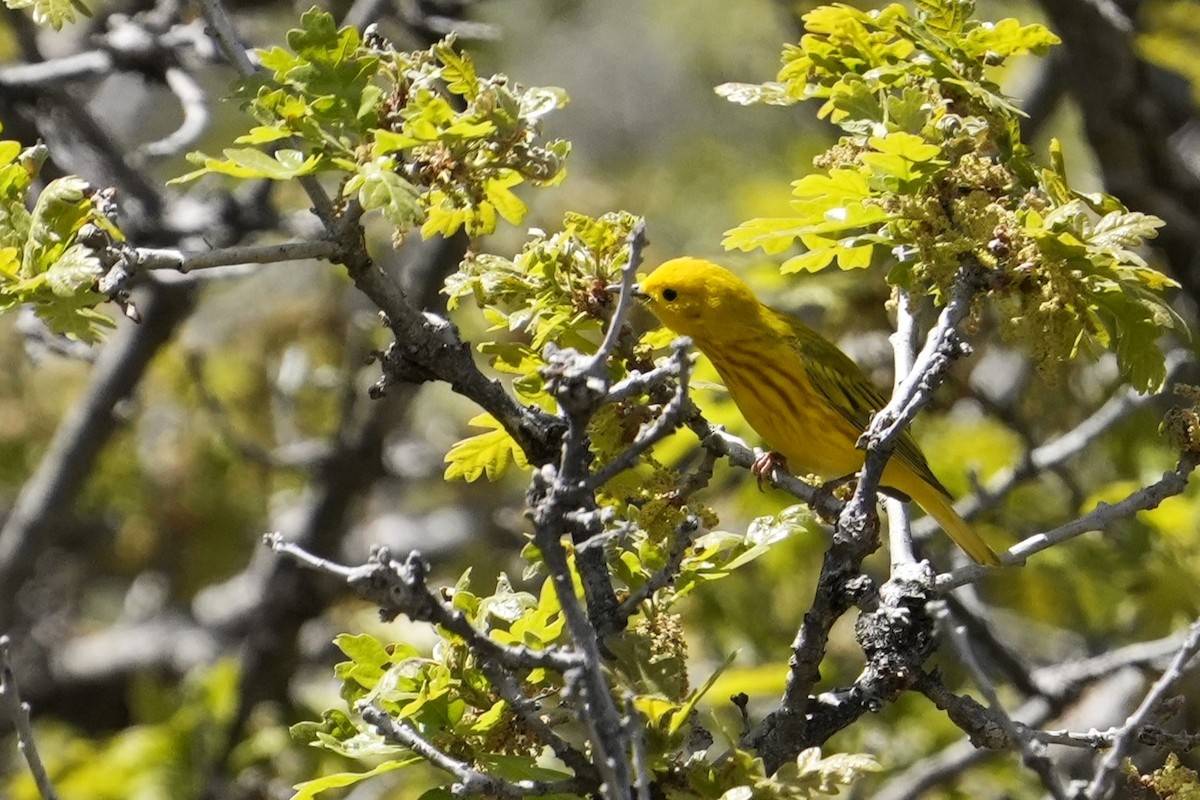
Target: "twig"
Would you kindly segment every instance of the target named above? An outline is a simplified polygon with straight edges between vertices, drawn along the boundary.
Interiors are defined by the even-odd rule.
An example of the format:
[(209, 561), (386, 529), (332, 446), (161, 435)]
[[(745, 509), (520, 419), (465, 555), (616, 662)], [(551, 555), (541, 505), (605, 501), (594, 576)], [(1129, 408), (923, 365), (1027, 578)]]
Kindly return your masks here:
[(957, 623), (947, 611), (944, 604), (940, 604), (940, 618), (961, 661), (967, 669), (987, 701), (993, 719), (998, 721), (1021, 754), (1023, 763), (1035, 772), (1050, 795), (1058, 800), (1067, 800), (1068, 796), (1065, 788), (1049, 758), (1045, 744), (1032, 735), (1028, 729), (1018, 725), (1005, 711), (994, 686), (980, 665), (963, 626)]
[(0, 70), (0, 88), (36, 89), (47, 86), (60, 86), (67, 81), (107, 74), (113, 69), (113, 59), (110, 53), (98, 49), (31, 64), (22, 64), (6, 66)]
[(860, 440), (859, 446), (868, 451), (868, 465), (871, 452), (888, 451), (920, 411), (931, 399), (934, 391), (942, 381), (953, 359), (969, 353), (969, 347), (958, 338), (957, 326), (970, 312), (972, 299), (978, 290), (975, 267), (969, 264), (962, 267), (952, 289), (950, 298), (906, 376), (899, 384), (891, 399), (873, 418)]
[(666, 564), (647, 579), (645, 583), (627, 597), (620, 605), (618, 613), (626, 619), (634, 614), (640, 604), (646, 600), (655, 592), (671, 583), (678, 574), (682, 564), (700, 528), (700, 520), (695, 514), (689, 514), (676, 526), (671, 551)]
[(601, 375), (606, 371), (608, 360), (615, 348), (623, 326), (634, 301), (632, 289), (637, 270), (642, 262), (642, 250), (647, 244), (645, 219), (639, 219), (626, 239), (629, 250), (628, 259), (621, 272), (621, 281), (617, 304), (611, 319), (604, 339), (594, 355), (587, 371), (593, 375)]
[(10, 659), (10, 640), (8, 635), (0, 636), (0, 700), (16, 731), (19, 749), (25, 759), (40, 794), (44, 800), (57, 800), (58, 797), (47, 773), (37, 748), (30, 718), (30, 706), (26, 703), (22, 702)]
[[(718, 457), (725, 457), (731, 465), (750, 471), (759, 455), (740, 438), (707, 422), (697, 409), (690, 409), (685, 421), (697, 436), (706, 451)], [(777, 468), (764, 476), (765, 482), (790, 494), (816, 509), (820, 513), (829, 517), (835, 517), (845, 505), (827, 493), (819, 493), (816, 488), (782, 469)]]
[[(1186, 634), (1176, 634), (1156, 640), (1133, 644), (1083, 660), (1043, 667), (1034, 671), (1031, 682), (1038, 686), (1058, 688), (1052, 694), (1034, 697), (1012, 713), (1016, 725), (1027, 726), (1034, 736), (1042, 733), (1035, 728), (1054, 716), (1084, 687), (1127, 667), (1155, 664), (1176, 654), (1186, 638)], [(925, 795), (930, 789), (989, 757), (988, 745), (998, 748), (1007, 746), (1003, 739), (990, 738), (987, 729), (999, 730), (986, 716), (980, 716), (977, 723), (957, 722), (969, 736), (953, 743), (940, 752), (925, 758), (889, 780), (876, 794), (874, 800), (914, 800)], [(918, 684), (918, 688), (942, 709), (952, 702), (954, 695), (931, 676), (925, 676)], [(984, 715), (986, 709), (976, 706)]]
[(562, 420), (537, 408), (523, 406), (507, 393), (499, 381), (489, 378), (476, 365), (471, 349), (449, 321), (430, 313), (422, 313), (412, 304), (396, 279), (379, 268), (367, 253), (363, 231), (358, 221), (362, 208), (353, 202), (341, 218), (327, 223), (330, 239), (339, 246), (332, 260), (344, 265), (356, 286), (383, 313), (395, 339), (384, 353), (385, 374), (371, 394), (382, 395), (388, 385), (402, 381), (440, 380), (448, 384), (454, 392), (470, 399), (496, 418), (524, 451), (531, 464), (543, 465), (559, 456), (564, 426)]
[(702, 454), (700, 463), (681, 479), (674, 493), (674, 500), (680, 504), (685, 503), (694, 493), (707, 487), (713, 476), (718, 455), (710, 449), (704, 448)]
[(652, 800), (652, 776), (647, 760), (644, 720), (636, 708), (632, 694), (628, 694), (625, 699), (626, 726), (631, 743), (632, 754), (632, 763), (635, 775), (635, 787), (637, 791), (637, 800)]
[(427, 566), (418, 553), (412, 552), (401, 562), (392, 559), (387, 548), (376, 548), (367, 564), (352, 568), (314, 555), (303, 548), (284, 540), (279, 533), (264, 536), (264, 542), (274, 551), (308, 567), (342, 579), (365, 598), (377, 604), (382, 614), (390, 618), (403, 614), (413, 620), (442, 626), (466, 641), (471, 650), (482, 658), (493, 660), (511, 669), (549, 668), (560, 672), (578, 667), (581, 663), (580, 656), (560, 649), (540, 651), (521, 646), (502, 645), (476, 629), (463, 613), (446, 605), (426, 585)]
[(456, 759), (439, 749), (431, 742), (423, 737), (413, 728), (402, 721), (393, 718), (377, 705), (368, 704), (359, 709), (364, 721), (378, 730), (385, 739), (406, 747), (438, 768), (452, 775), (457, 779), (452, 791), (455, 796), (478, 795), (511, 798), (519, 798), (563, 793), (576, 794), (593, 788), (584, 786), (575, 777), (557, 781), (534, 781), (530, 780), (512, 781), (483, 773)]
[[(615, 384), (609, 389), (605, 398), (605, 402), (610, 403), (622, 402), (632, 397), (636, 397), (663, 386), (669, 381), (677, 377), (680, 371), (680, 364), (678, 358), (670, 358), (663, 364), (647, 372), (641, 373), (635, 373)], [(680, 341), (691, 343), (685, 338), (673, 342), (673, 348)]]
[[(1160, 395), (1144, 394), (1125, 386), (1119, 390), (1089, 416), (1068, 432), (1029, 451), (1015, 466), (1006, 468), (995, 475), (984, 488), (956, 504), (956, 509), (964, 518), (969, 519), (999, 503), (1020, 483), (1044, 472), (1055, 470), (1093, 444), (1099, 437), (1134, 413), (1159, 399)], [(1172, 382), (1184, 366), (1192, 362), (1190, 353), (1176, 349), (1167, 355), (1167, 383)], [(932, 532), (937, 524), (929, 518), (919, 521), (915, 526), (915, 532), (920, 537)]]
[(656, 419), (650, 424), (643, 427), (629, 447), (592, 474), (588, 480), (589, 487), (593, 489), (600, 487), (625, 470), (631, 468), (641, 456), (655, 444), (672, 433), (682, 425), (688, 399), (690, 364), (688, 358), (688, 352), (691, 342), (685, 336), (673, 341), (671, 361), (675, 366), (674, 370), (677, 380), (674, 395)]
[[(1155, 508), (1166, 498), (1180, 494), (1186, 489), (1189, 477), (1200, 459), (1196, 454), (1186, 453), (1180, 459), (1175, 469), (1166, 473), (1156, 482), (1131, 493), (1124, 499), (1114, 504), (1101, 503), (1091, 512), (1052, 530), (1030, 536), (1000, 555), (1004, 564), (1023, 564), (1028, 557), (1087, 532), (1101, 529), (1117, 520), (1128, 518), (1138, 511)], [(945, 592), (969, 582), (977, 580), (988, 572), (987, 568), (977, 565), (969, 565), (938, 576), (936, 586), (938, 592)]]
[[(1129, 645), (1079, 661), (1042, 667), (1034, 671), (1033, 680), (1039, 686), (1053, 685), (1068, 686), (1088, 683), (1130, 666), (1147, 666), (1162, 662), (1175, 654), (1184, 646), (1187, 636), (1182, 632), (1158, 639)], [(1161, 668), (1166, 670), (1166, 663)]]
[(1121, 763), (1139, 732), (1167, 698), (1168, 693), (1182, 676), (1186, 667), (1200, 649), (1200, 618), (1192, 624), (1187, 637), (1167, 669), (1151, 688), (1138, 707), (1126, 720), (1105, 757), (1098, 766), (1092, 781), (1079, 796), (1088, 800), (1103, 800), (1112, 794)]
[[(909, 293), (903, 289), (897, 289), (897, 329), (889, 338), (893, 347), (894, 359), (894, 379), (893, 392), (898, 392), (904, 379), (913, 371), (918, 331)], [(889, 550), (893, 572), (898, 565), (914, 562), (916, 558), (913, 548), (913, 535), (910, 518), (906, 504), (891, 498), (885, 498), (885, 508), (887, 512), (889, 527)]]
[(894, 498), (884, 497), (884, 506), (887, 513), (889, 548), (892, 570), (894, 571), (898, 566), (915, 562), (916, 556), (913, 547), (913, 539), (910, 516), (906, 503)]
[(174, 249), (138, 248), (129, 255), (136, 268), (151, 270), (173, 270), (183, 273), (214, 268), (252, 264), (262, 264), (313, 259), (330, 259), (337, 253), (338, 245), (324, 240), (313, 240), (275, 243), (263, 245), (245, 245), (216, 249), (190, 254)]
[[(583, 662), (565, 675), (574, 695), (579, 698), (581, 719), (595, 748), (594, 759), (603, 779), (605, 795), (616, 800), (629, 799), (632, 776), (628, 733), (614, 701), (603, 670), (602, 639), (623, 625), (612, 584), (598, 548), (581, 552), (577, 560), (588, 606), (586, 615), (576, 596), (573, 572), (561, 537), (572, 528), (572, 520), (595, 509), (594, 477), (588, 473), (590, 454), (587, 429), (593, 414), (604, 404), (609, 386), (607, 375), (593, 372), (596, 361), (574, 351), (547, 348), (547, 365), (543, 370), (548, 390), (556, 397), (568, 424), (559, 459), (534, 472), (527, 497), (534, 525), (534, 543), (541, 552), (562, 609), (565, 625)], [(580, 530), (585, 539), (595, 531)]]
[(206, 94), (202, 86), (185, 70), (178, 67), (168, 67), (165, 72), (165, 81), (168, 87), (179, 100), (183, 118), (177, 130), (158, 140), (141, 145), (138, 150), (139, 155), (149, 158), (162, 158), (177, 155), (196, 143), (207, 128), (210, 117)]
[(219, 0), (197, 0), (203, 15), (214, 33), (221, 49), (230, 63), (244, 76), (251, 76), (257, 69), (243, 46), (232, 21)]
[[(1100, 750), (1112, 747), (1116, 740), (1126, 732), (1124, 728), (1113, 727), (1102, 731), (1094, 730), (1083, 732), (1064, 730), (1051, 730), (1033, 731), (1032, 735), (1045, 743), (1085, 749)], [(1176, 752), (1184, 752), (1200, 747), (1200, 734), (1191, 734), (1183, 732), (1170, 732), (1154, 725), (1145, 725), (1134, 730), (1133, 738), (1139, 742), (1155, 748), (1168, 748)]]

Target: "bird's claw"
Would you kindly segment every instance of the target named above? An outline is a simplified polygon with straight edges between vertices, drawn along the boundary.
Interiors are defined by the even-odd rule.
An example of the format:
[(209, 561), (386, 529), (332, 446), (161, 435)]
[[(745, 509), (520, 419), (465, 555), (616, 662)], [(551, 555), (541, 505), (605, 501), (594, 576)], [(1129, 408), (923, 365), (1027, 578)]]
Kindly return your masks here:
[(772, 472), (778, 468), (787, 471), (787, 460), (782, 454), (776, 451), (767, 451), (757, 456), (752, 465), (750, 470), (756, 478), (759, 491), (765, 491), (763, 485), (764, 479), (769, 478)]

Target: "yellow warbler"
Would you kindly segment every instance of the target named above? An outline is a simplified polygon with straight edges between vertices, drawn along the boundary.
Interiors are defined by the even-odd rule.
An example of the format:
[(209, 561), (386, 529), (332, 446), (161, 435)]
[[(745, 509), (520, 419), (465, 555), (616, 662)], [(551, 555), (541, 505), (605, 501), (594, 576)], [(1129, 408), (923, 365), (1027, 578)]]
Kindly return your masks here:
[[(679, 258), (663, 263), (638, 287), (639, 294), (662, 323), (672, 331), (692, 338), (696, 346), (712, 361), (745, 419), (773, 450), (782, 455), (793, 469), (830, 478), (852, 475), (863, 467), (865, 453), (854, 446), (872, 417), (887, 402), (862, 371), (844, 352), (799, 321), (761, 303), (748, 285), (727, 269), (698, 258)], [(951, 496), (934, 475), (913, 438), (906, 432), (899, 440), (882, 476), (881, 486), (907, 496), (933, 517), (952, 539), (976, 562), (995, 566), (1001, 562), (994, 551), (953, 509)]]

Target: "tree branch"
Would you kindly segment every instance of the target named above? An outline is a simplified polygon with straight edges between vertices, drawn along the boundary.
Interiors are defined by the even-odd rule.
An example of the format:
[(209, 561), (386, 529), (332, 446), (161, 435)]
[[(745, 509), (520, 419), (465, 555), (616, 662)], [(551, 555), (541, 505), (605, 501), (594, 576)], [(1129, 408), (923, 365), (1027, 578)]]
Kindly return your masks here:
[(30, 706), (22, 701), (18, 686), (11, 666), (9, 653), (10, 639), (6, 636), (0, 636), (0, 701), (16, 731), (19, 749), (25, 759), (42, 800), (59, 800), (47, 773), (37, 748), (30, 718)]
[(441, 626), (463, 639), (471, 650), (482, 658), (492, 660), (510, 669), (546, 668), (561, 672), (581, 666), (583, 659), (569, 651), (555, 649), (540, 651), (521, 646), (502, 645), (476, 629), (462, 612), (445, 604), (426, 585), (428, 566), (415, 551), (411, 553), (402, 562), (392, 559), (389, 550), (384, 547), (375, 548), (367, 564), (356, 567), (348, 567), (308, 553), (305, 549), (286, 541), (277, 532), (264, 537), (264, 542), (276, 553), (287, 556), (306, 567), (320, 571), (343, 580), (363, 597), (378, 606), (382, 617), (389, 621), (402, 614), (413, 620)]
[[(1125, 499), (1113, 504), (1101, 503), (1091, 512), (1047, 532), (1031, 535), (1000, 555), (1002, 562), (1007, 565), (1023, 564), (1029, 556), (1093, 530), (1101, 530), (1112, 522), (1130, 517), (1138, 511), (1155, 508), (1166, 498), (1180, 494), (1185, 490), (1190, 476), (1200, 461), (1200, 454), (1184, 453), (1175, 469), (1166, 473), (1155, 483), (1132, 492)], [(940, 594), (977, 579), (988, 573), (988, 569), (975, 563), (937, 576), (936, 587)]]
[(451, 791), (456, 796), (479, 795), (517, 799), (526, 797), (556, 794), (578, 794), (592, 789), (574, 778), (557, 781), (534, 781), (530, 780), (510, 781), (483, 773), (452, 757), (438, 748), (409, 725), (392, 717), (380, 707), (372, 703), (359, 709), (364, 721), (376, 728), (385, 739), (406, 747), (436, 767), (454, 776), (457, 780)]
[(1160, 708), (1177, 681), (1181, 678), (1187, 666), (1200, 650), (1200, 618), (1191, 625), (1187, 637), (1168, 667), (1147, 693), (1138, 707), (1126, 720), (1113, 742), (1111, 748), (1098, 766), (1092, 780), (1085, 790), (1075, 796), (1088, 800), (1104, 800), (1112, 794), (1122, 760), (1140, 731)]

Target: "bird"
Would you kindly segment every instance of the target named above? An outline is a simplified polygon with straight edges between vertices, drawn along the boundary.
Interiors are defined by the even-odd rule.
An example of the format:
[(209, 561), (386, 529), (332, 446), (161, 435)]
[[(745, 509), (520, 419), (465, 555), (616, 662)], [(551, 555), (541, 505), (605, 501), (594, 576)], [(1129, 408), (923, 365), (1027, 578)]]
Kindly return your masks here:
[[(837, 482), (853, 476), (862, 468), (866, 454), (855, 446), (874, 414), (886, 405), (884, 397), (856, 363), (837, 346), (800, 321), (761, 302), (750, 286), (729, 270), (711, 261), (683, 256), (662, 263), (634, 288), (635, 294), (670, 331), (689, 338), (713, 364), (743, 417), (771, 450), (766, 461), (783, 459), (790, 468)], [(1000, 566), (999, 556), (953, 508), (953, 498), (936, 477), (912, 435), (905, 430), (882, 474), (881, 490), (917, 503), (978, 564)]]

